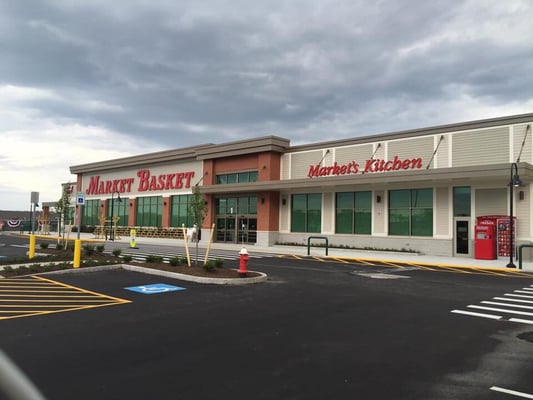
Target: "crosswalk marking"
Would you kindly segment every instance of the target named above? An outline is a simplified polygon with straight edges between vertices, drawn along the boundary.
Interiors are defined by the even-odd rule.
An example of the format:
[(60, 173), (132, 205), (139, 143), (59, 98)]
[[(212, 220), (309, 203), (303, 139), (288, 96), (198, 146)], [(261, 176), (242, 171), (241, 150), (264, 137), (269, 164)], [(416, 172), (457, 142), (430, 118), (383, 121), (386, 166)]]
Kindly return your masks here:
[[(453, 309), (451, 313), (475, 317), (485, 318), (527, 324), (533, 324), (533, 290), (526, 288), (515, 290), (511, 293), (506, 293), (502, 296), (498, 296), (488, 300), (482, 300), (478, 305), (472, 304), (466, 306), (467, 309), (485, 311), (483, 312), (478, 312), (467, 310)], [(518, 316), (517, 317), (509, 316), (509, 314)]]

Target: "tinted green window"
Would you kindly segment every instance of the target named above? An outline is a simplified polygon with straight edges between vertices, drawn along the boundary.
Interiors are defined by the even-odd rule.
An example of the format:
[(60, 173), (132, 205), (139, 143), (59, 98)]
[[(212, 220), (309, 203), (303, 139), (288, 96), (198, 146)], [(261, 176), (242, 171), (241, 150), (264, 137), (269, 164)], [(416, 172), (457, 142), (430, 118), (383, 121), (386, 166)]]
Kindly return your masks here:
[(371, 211), (371, 203), (372, 195), (370, 191), (364, 191), (362, 192), (342, 192), (336, 193), (336, 233), (361, 234), (371, 234), (371, 222), (372, 218)]
[(100, 219), (102, 211), (101, 204), (101, 200), (86, 200), (85, 205), (83, 207), (83, 211), (82, 220), (84, 225), (100, 225)]
[(108, 212), (107, 219), (111, 220), (112, 213), (119, 218), (116, 224), (118, 226), (128, 226), (129, 212), (129, 199), (120, 197), (120, 201), (116, 198), (113, 199), (113, 202), (110, 198), (108, 201)]
[(154, 196), (152, 197), (144, 197), (138, 198), (137, 203), (137, 216), (136, 225), (138, 226), (161, 227), (162, 223), (162, 196)]
[(433, 189), (415, 189), (413, 190), (397, 190), (389, 192), (389, 235), (410, 236), (432, 236), (433, 232)]
[(190, 202), (193, 196), (191, 195), (177, 195), (171, 197), (171, 226), (176, 227), (180, 227), (184, 225), (187, 227), (193, 226), (189, 215), (189, 210)]
[(472, 215), (471, 214), (471, 187), (453, 187), (453, 199), (454, 217), (468, 216)]
[(256, 182), (258, 179), (258, 171), (248, 171), (246, 172), (233, 173), (225, 174), (220, 174), (216, 176), (216, 184), (227, 184)]
[(321, 218), (322, 198), (322, 194), (298, 194), (296, 195), (292, 195), (291, 208), (291, 232), (321, 232)]

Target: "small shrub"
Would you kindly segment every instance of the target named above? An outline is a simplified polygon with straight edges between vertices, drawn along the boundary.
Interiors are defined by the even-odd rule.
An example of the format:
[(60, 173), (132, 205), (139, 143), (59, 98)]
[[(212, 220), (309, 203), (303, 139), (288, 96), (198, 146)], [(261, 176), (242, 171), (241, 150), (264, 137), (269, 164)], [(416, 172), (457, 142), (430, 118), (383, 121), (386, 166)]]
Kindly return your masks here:
[(214, 261), (211, 260), (209, 261), (203, 265), (204, 270), (208, 272), (212, 272), (216, 269), (216, 265)]
[(14, 271), (13, 267), (9, 266), (5, 266), (3, 269), (4, 272), (6, 272), (10, 273)]
[(85, 255), (89, 256), (93, 254), (94, 254), (95, 250), (95, 246), (94, 245), (86, 244), (83, 247), (83, 248)]
[(29, 267), (29, 271), (32, 273), (37, 273), (41, 271), (42, 269), (41, 264), (31, 264)]
[(56, 266), (56, 265), (52, 263), (48, 263), (48, 264), (43, 265), (43, 271), (46, 272), (52, 271), (55, 270)]
[(57, 243), (56, 245), (56, 249), (59, 250), (63, 250), (64, 248), (63, 244), (61, 243)]
[(43, 242), (40, 243), (40, 248), (45, 249), (47, 249), (49, 247), (49, 243)]
[(105, 245), (100, 244), (102, 245), (97, 245), (96, 247), (96, 251), (99, 253), (103, 253), (105, 249)]
[(115, 248), (112, 252), (113, 255), (117, 257), (119, 257), (121, 255), (122, 251), (123, 250), (119, 248)]
[(158, 263), (163, 262), (163, 257), (158, 255), (148, 255), (145, 260), (146, 262), (151, 263)]
[(181, 264), (181, 258), (179, 257), (173, 257), (169, 259), (169, 264), (172, 266), (177, 266)]
[(29, 269), (28, 267), (24, 266), (20, 266), (15, 269), (17, 270), (15, 270), (17, 274), (27, 274)]
[(131, 261), (133, 257), (130, 255), (126, 254), (122, 256), (122, 260), (125, 262), (131, 262)]
[(180, 263), (183, 264), (188, 264), (188, 261), (186, 256), (182, 256), (178, 259), (180, 259)]
[(216, 258), (214, 261), (216, 267), (218, 268), (222, 268), (224, 261), (222, 258)]

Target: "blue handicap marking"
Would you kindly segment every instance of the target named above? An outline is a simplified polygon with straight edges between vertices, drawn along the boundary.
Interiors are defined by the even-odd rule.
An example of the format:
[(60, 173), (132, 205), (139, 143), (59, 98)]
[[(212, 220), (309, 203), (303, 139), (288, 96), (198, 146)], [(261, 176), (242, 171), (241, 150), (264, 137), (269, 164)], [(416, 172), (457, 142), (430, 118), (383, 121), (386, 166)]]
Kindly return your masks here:
[(158, 284), (140, 285), (142, 286), (127, 287), (124, 289), (144, 294), (152, 294), (165, 293), (182, 290), (186, 290), (186, 288), (165, 284), (159, 283)]

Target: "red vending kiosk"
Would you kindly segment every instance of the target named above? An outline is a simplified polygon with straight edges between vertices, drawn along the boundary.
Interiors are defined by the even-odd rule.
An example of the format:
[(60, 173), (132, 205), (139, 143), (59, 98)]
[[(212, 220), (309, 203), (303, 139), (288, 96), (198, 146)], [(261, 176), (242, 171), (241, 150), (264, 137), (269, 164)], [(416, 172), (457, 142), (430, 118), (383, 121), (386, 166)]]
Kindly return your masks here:
[(495, 225), (476, 225), (475, 230), (475, 259), (493, 260), (497, 258), (496, 253), (496, 244)]
[[(511, 253), (510, 238), (510, 220), (509, 216), (503, 215), (489, 215), (487, 216), (483, 216), (477, 217), (475, 244), (477, 250), (478, 240), (477, 231), (478, 227), (489, 226), (493, 227), (493, 232), (495, 257), (490, 259), (494, 259), (498, 257), (510, 257)], [(516, 217), (513, 217), (513, 251), (516, 243)], [(487, 244), (480, 243), (480, 247), (484, 249)], [(488, 250), (480, 250), (482, 254), (487, 254)], [(475, 258), (478, 258), (476, 250)], [(479, 239), (481, 242), (486, 239)]]

